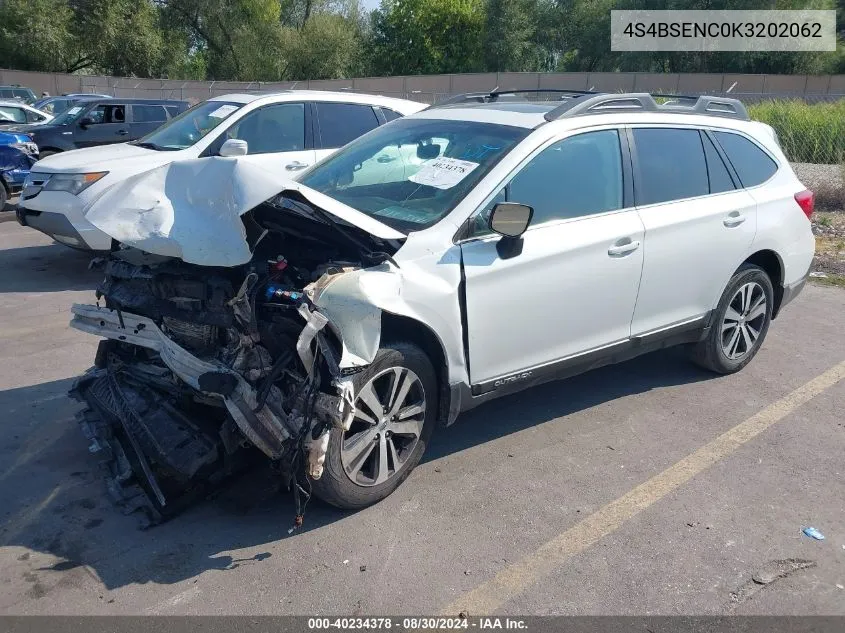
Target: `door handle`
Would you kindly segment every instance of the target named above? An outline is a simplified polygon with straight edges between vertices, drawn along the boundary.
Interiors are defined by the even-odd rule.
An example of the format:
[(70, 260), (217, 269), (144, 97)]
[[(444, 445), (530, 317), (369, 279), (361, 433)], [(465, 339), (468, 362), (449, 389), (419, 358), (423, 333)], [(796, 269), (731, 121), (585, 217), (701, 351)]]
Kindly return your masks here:
[(396, 158), (385, 155), (384, 155), (377, 157), (377, 162), (383, 164), (393, 162)]
[(723, 221), (723, 223), (726, 227), (731, 228), (741, 225), (746, 219), (746, 217), (738, 212), (734, 211), (729, 214)]
[(620, 257), (633, 252), (638, 249), (640, 245), (640, 241), (633, 241), (629, 238), (624, 238), (619, 240), (612, 246), (608, 250), (608, 255), (615, 257)]
[(298, 161), (294, 161), (288, 164), (284, 167), (289, 171), (297, 171), (308, 167), (308, 164)]
[(123, 136), (128, 134), (128, 131), (126, 130), (119, 130), (118, 129), (117, 134)]

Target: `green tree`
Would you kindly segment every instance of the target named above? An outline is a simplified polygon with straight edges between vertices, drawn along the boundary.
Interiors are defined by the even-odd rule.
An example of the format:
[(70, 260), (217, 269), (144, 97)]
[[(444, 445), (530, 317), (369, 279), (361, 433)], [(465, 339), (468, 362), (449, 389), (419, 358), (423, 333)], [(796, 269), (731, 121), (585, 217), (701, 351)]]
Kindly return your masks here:
[(372, 16), (372, 37), (370, 49), (371, 71), (375, 74), (416, 74), (473, 72), (483, 69), (481, 50), (484, 25), (484, 8), (482, 0), (383, 0), (381, 7)]
[(0, 5), (0, 66), (26, 70), (34, 70), (72, 73), (93, 66), (95, 62), (94, 56), (82, 46), (74, 28), (75, 14), (66, 0), (3, 0)]
[(485, 69), (489, 71), (533, 71), (539, 69), (542, 55), (535, 40), (540, 19), (539, 8), (537, 0), (487, 0), (485, 6), (485, 23), (483, 39), (483, 53)]

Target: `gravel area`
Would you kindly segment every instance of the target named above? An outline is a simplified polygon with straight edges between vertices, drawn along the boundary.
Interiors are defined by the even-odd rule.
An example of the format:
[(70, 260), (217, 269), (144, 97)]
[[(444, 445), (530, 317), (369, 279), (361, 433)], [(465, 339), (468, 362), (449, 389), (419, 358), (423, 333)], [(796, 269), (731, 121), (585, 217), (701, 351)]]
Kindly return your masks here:
[(830, 165), (806, 163), (790, 163), (801, 182), (816, 194), (816, 204), (818, 209), (841, 210), (845, 207), (845, 165)]

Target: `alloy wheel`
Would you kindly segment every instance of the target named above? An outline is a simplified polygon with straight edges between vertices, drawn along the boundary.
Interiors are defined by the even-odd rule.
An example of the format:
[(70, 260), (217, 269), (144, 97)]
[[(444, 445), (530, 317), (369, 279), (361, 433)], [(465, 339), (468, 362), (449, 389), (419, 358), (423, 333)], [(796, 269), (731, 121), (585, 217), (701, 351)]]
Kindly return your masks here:
[(356, 413), (349, 431), (344, 432), (341, 448), (341, 463), (350, 480), (360, 486), (373, 486), (381, 484), (400, 473), (419, 442), (425, 421), (426, 405), (425, 389), (418, 375), (406, 367), (391, 367), (377, 374), (358, 390), (355, 403)]
[(765, 292), (762, 286), (756, 282), (749, 282), (739, 288), (728, 304), (721, 326), (721, 339), (722, 349), (726, 357), (731, 360), (740, 360), (752, 351), (758, 340), (767, 318), (767, 301)]

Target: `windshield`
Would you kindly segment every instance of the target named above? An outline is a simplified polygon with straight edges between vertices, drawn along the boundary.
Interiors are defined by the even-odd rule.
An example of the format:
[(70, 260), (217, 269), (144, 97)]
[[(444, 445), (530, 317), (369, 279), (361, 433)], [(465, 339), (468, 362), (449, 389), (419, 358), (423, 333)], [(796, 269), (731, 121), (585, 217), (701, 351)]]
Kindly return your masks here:
[(65, 112), (59, 115), (50, 122), (51, 124), (58, 125), (66, 125), (74, 121), (82, 116), (84, 110), (84, 106), (73, 106)]
[(404, 233), (420, 230), (431, 226), (443, 218), (508, 151), (528, 134), (529, 130), (510, 126), (457, 120), (399, 119), (373, 131), (346, 146), (298, 179), (302, 184), (344, 203)]
[(241, 108), (243, 104), (220, 101), (206, 101), (191, 108), (136, 142), (134, 144), (157, 150), (180, 150), (191, 146), (204, 137), (233, 113)]

